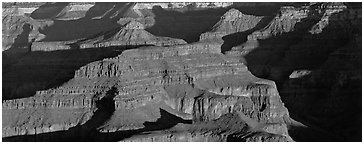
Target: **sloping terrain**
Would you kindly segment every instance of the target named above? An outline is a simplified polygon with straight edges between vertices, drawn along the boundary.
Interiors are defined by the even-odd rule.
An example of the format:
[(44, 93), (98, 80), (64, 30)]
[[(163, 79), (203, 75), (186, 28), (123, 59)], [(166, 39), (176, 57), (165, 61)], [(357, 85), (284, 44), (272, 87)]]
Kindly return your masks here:
[(2, 132), (3, 141), (168, 141), (172, 142), (187, 141), (243, 141), (247, 142), (300, 141), (361, 141), (361, 108), (361, 68), (361, 3), (355, 3), (44, 3), (8, 3), (3, 6), (3, 21), (12, 21), (14, 26), (5, 25), (3, 41), (3, 73)]

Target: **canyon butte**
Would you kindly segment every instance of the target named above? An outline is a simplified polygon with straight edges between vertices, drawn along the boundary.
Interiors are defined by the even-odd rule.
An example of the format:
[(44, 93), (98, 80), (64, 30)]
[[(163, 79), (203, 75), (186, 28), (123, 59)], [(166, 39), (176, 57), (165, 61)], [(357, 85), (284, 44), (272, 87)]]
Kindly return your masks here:
[(2, 3), (2, 69), (2, 141), (74, 141), (181, 142), (196, 142), (200, 141), (221, 142), (281, 142), (304, 141), (362, 141), (361, 81), (361, 41), (362, 37), (361, 20), (361, 3), (336, 2), (332, 3), (258, 3), (214, 2), (116, 3), (83, 2), (67, 3), (19, 2), (9, 3)]

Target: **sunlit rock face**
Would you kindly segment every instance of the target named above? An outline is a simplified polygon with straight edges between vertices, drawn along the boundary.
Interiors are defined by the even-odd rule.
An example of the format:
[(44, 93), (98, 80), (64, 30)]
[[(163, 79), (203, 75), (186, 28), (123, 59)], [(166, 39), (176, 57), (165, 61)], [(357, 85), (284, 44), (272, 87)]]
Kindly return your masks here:
[[(45, 38), (45, 35), (40, 32), (43, 29), (52, 25), (54, 20), (76, 20), (84, 17), (87, 12), (94, 4), (92, 3), (61, 3), (57, 4), (51, 3), (28, 3), (7, 3), (3, 5), (3, 51), (15, 47), (22, 47), (24, 48), (13, 52), (14, 53), (28, 51), (29, 43), (35, 41), (39, 41)], [(18, 38), (18, 41), (14, 41)]]
[(220, 39), (224, 36), (235, 33), (239, 32), (243, 32), (253, 28), (257, 25), (262, 18), (263, 17), (259, 17), (250, 15), (246, 15), (240, 12), (239, 10), (235, 9), (230, 9), (229, 11), (224, 14), (221, 18), (219, 22), (214, 25), (211, 31), (204, 33), (200, 36), (200, 40), (211, 39)]
[(90, 8), (91, 8), (96, 4), (92, 3), (71, 3), (65, 7), (55, 18), (57, 20), (76, 20), (85, 17)]
[[(330, 141), (357, 141), (361, 137), (356, 126), (361, 123), (360, 115), (356, 110), (360, 108), (361, 84), (360, 56), (361, 46), (361, 5), (353, 3), (221, 3), (217, 2), (135, 3), (8, 3), (3, 6), (3, 31), (4, 70), (2, 113), (3, 121), (2, 125), (3, 141), (102, 141), (149, 142), (153, 141), (186, 142), (208, 141), (215, 142), (229, 141), (250, 142)], [(348, 117), (352, 119), (351, 123), (346, 122)]]
[[(241, 61), (239, 57), (221, 55), (220, 43), (199, 43), (169, 47), (145, 47), (138, 49), (125, 51), (117, 57), (94, 62), (82, 67), (75, 72), (74, 78), (57, 88), (38, 92), (33, 97), (6, 101), (3, 104), (3, 115), (7, 117), (3, 124), (3, 131), (6, 136), (33, 134), (37, 134), (69, 129), (78, 125), (86, 123), (95, 117), (97, 109), (102, 109), (96, 104), (104, 98), (111, 97), (114, 111), (108, 120), (99, 127), (105, 132), (111, 132), (123, 130), (133, 130), (143, 128), (143, 123), (156, 120), (161, 116), (158, 112), (160, 108), (166, 110), (170, 113), (184, 119), (190, 119), (197, 123), (207, 122), (218, 119), (224, 115), (237, 111), (241, 112), (254, 121), (261, 123), (284, 123), (289, 117), (287, 109), (283, 106), (274, 82), (257, 78), (250, 74), (245, 65)], [(35, 120), (30, 124), (25, 124), (20, 121), (24, 120), (10, 121), (18, 115), (29, 116)], [(39, 114), (45, 111), (50, 114), (58, 111), (62, 115), (49, 115)], [(116, 92), (109, 94), (111, 90)]]
[[(42, 23), (46, 25), (50, 23), (48, 22), (37, 22), (28, 16), (38, 7), (26, 7), (7, 5), (3, 5), (2, 12), (3, 13), (3, 17), (2, 22), (3, 22), (2, 29), (2, 41), (3, 39), (2, 46), (2, 51), (7, 50), (11, 48), (13, 44), (16, 46), (26, 46), (30, 41), (32, 38), (30, 37), (36, 37), (38, 28)], [(14, 44), (14, 43), (16, 39), (20, 34), (24, 32), (31, 33), (35, 36), (29, 36), (23, 37), (19, 43)], [(24, 48), (20, 50), (27, 51), (27, 50), (28, 49)]]
[[(150, 11), (156, 6), (171, 9), (178, 9), (190, 7), (206, 9), (209, 8), (223, 8), (232, 5), (232, 3), (215, 2), (209, 3), (193, 3), (189, 2), (171, 3), (107, 3), (81, 2), (61, 3), (32, 3), (22, 2), (18, 3), (7, 3), (3, 5), (3, 51), (7, 50), (11, 48), (16, 49), (8, 52), (12, 53), (16, 53), (29, 51), (29, 45), (35, 41), (58, 41), (55, 43), (64, 43), (58, 40), (69, 40), (81, 38), (85, 38), (93, 34), (97, 34), (103, 31), (111, 31), (119, 26), (113, 23), (123, 17), (131, 17), (146, 26), (151, 27), (155, 21)], [(74, 34), (65, 28), (57, 29), (47, 28), (53, 25), (55, 20), (56, 22), (55, 27), (68, 21), (75, 24), (69, 24), (69, 28), (73, 29), (77, 26), (76, 23), (84, 23), (85, 28), (91, 22), (96, 25), (90, 24), (90, 32), (82, 31), (86, 28), (75, 29), (75, 31), (79, 31), (79, 34)], [(48, 31), (53, 32), (60, 33), (58, 37), (50, 36), (47, 39)], [(67, 49), (67, 46), (58, 46), (58, 49)], [(37, 48), (40, 49), (47, 49), (47, 52), (53, 48)], [(104, 22), (97, 22), (92, 20), (99, 20)], [(58, 44), (49, 44), (57, 47)], [(68, 35), (69, 39), (62, 35)], [(99, 28), (101, 26), (105, 27), (107, 28)], [(15, 41), (18, 37), (19, 40)]]
[[(77, 42), (81, 48), (105, 47), (113, 46), (134, 45), (147, 45), (166, 46), (175, 45), (186, 44), (185, 40), (180, 39), (176, 39), (165, 37), (159, 37), (155, 36), (148, 32), (144, 30), (144, 25), (132, 19), (127, 22), (122, 22), (125, 23), (121, 28), (115, 29), (95, 38), (88, 39), (82, 40), (79, 42)], [(110, 38), (110, 35), (114, 35), (112, 36)]]
[(233, 4), (232, 2), (168, 2), (154, 3), (150, 3), (146, 2), (144, 3), (137, 3), (133, 9), (151, 9), (156, 6), (159, 6), (165, 9), (169, 9), (182, 8), (189, 6), (193, 6), (196, 8), (212, 8), (227, 7)]
[(144, 25), (138, 22), (133, 19), (129, 19), (122, 23), (126, 23), (118, 28), (117, 28), (98, 34), (88, 37), (83, 39), (70, 41), (46, 42), (34, 42), (31, 47), (31, 51), (49, 51), (64, 50), (77, 49), (96, 48), (100, 48), (122, 46), (137, 46), (148, 45), (165, 46), (185, 44), (187, 43), (181, 39), (176, 39), (165, 37), (159, 37), (155, 36), (148, 32), (144, 30)]

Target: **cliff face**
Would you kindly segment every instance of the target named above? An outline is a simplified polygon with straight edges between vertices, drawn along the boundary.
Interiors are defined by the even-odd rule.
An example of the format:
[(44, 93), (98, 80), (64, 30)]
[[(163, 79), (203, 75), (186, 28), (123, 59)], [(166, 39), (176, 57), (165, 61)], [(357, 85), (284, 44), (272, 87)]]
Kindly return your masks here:
[[(213, 8), (223, 8), (233, 4), (231, 3), (192, 3), (188, 2), (174, 3), (101, 3), (85, 2), (69, 3), (63, 2), (61, 3), (6, 3), (3, 7), (3, 51), (8, 50), (11, 48), (15, 50), (6, 51), (6, 53), (20, 53), (29, 51), (29, 45), (33, 42), (42, 40), (48, 43), (49, 42), (56, 41), (55, 43), (51, 43), (52, 47), (58, 47), (57, 50), (68, 49), (70, 48), (67, 46), (57, 44), (61, 40), (69, 40), (86, 38), (91, 35), (95, 35), (101, 32), (110, 31), (120, 26), (116, 25), (116, 21), (121, 18), (129, 17), (133, 18), (148, 28), (154, 25), (155, 20), (151, 10), (157, 6), (173, 10), (184, 9), (189, 10)], [(34, 49), (47, 49), (48, 52), (51, 48), (45, 45), (43, 42), (42, 44), (36, 44), (37, 48)], [(56, 36), (52, 35), (54, 32), (59, 34)], [(64, 29), (64, 27), (68, 27), (70, 29)], [(99, 22), (94, 20), (101, 20)], [(164, 37), (163, 39), (157, 41), (163, 41)]]
[[(125, 51), (117, 57), (91, 63), (77, 70), (73, 79), (57, 88), (44, 91), (38, 91), (36, 95), (30, 98), (3, 101), (3, 116), (8, 118), (3, 123), (4, 136), (35, 134), (69, 129), (99, 118), (95, 116), (101, 105), (96, 104), (109, 97), (112, 103), (114, 111), (110, 112), (110, 118), (99, 125), (100, 130), (110, 132), (124, 130), (133, 130), (142, 129), (146, 121), (154, 121), (164, 116), (157, 112), (159, 108), (164, 109), (173, 115), (199, 123), (212, 121), (228, 113), (240, 112), (253, 121), (261, 123), (285, 123), (285, 118), (289, 118), (287, 109), (281, 103), (274, 82), (257, 78), (250, 74), (245, 65), (241, 63), (239, 57), (221, 55), (220, 43), (197, 43), (186, 45), (167, 47), (147, 47), (139, 49)], [(25, 119), (14, 120), (19, 115), (36, 119), (29, 124), (21, 122)], [(39, 114), (44, 112), (49, 113), (60, 112), (62, 115), (51, 115)], [(108, 94), (110, 90), (115, 91), (113, 95)]]
[[(8, 54), (21, 53), (30, 51), (30, 46), (32, 42), (44, 40), (42, 41), (51, 41), (54, 39), (54, 35), (50, 34), (53, 30), (52, 27), (57, 27), (65, 22), (73, 23), (69, 28), (74, 28), (77, 24), (76, 20), (83, 21), (93, 15), (96, 11), (101, 12), (107, 7), (102, 7), (108, 4), (98, 4), (97, 6), (93, 3), (18, 3), (10, 4), (11, 3), (3, 5), (3, 51)], [(55, 29), (58, 34), (55, 39), (59, 40), (63, 40), (62, 36), (62, 28)], [(73, 35), (69, 34), (73, 32), (68, 29), (67, 31), (63, 31), (64, 32), (68, 33), (68, 37), (72, 39), (65, 39), (67, 40), (72, 40)], [(99, 9), (90, 9), (95, 6)], [(95, 29), (96, 34), (99, 29)]]
[[(265, 125), (261, 125), (259, 126), (261, 130), (259, 132), (255, 132), (246, 122), (246, 118), (242, 118), (241, 114), (235, 113), (230, 113), (220, 117), (220, 118), (213, 121), (198, 123), (193, 124), (195, 125), (179, 124), (172, 128), (168, 130), (157, 132), (153, 132), (146, 134), (142, 134), (131, 137), (122, 141), (131, 142), (158, 142), (162, 141), (171, 142), (218, 142), (224, 141), (231, 142), (243, 142), (241, 141), (250, 142), (262, 142), (266, 141), (273, 142), (290, 142), (293, 140), (283, 131), (287, 131), (286, 127), (279, 124)], [(278, 132), (278, 127), (282, 128), (282, 132)], [(275, 128), (274, 132), (268, 130), (271, 128)]]
[(88, 37), (83, 39), (77, 40), (68, 41), (50, 42), (34, 42), (31, 47), (31, 51), (46, 51), (67, 50), (74, 49), (97, 48), (108, 47), (127, 46), (151, 45), (162, 46), (176, 45), (183, 44), (187, 44), (184, 40), (165, 37), (157, 37), (148, 32), (144, 30), (144, 26), (141, 23), (137, 22), (133, 19), (127, 19), (124, 25), (118, 28)]
[(201, 34), (200, 39), (200, 40), (209, 39), (221, 39), (223, 36), (239, 32), (243, 32), (253, 28), (259, 23), (262, 18), (263, 17), (259, 17), (250, 15), (246, 15), (240, 12), (239, 10), (235, 9), (230, 9), (229, 11), (224, 14), (221, 18), (219, 22), (214, 25), (211, 31)]
[[(30, 52), (16, 58), (5, 64), (2, 109), (3, 122), (2, 129), (4, 141), (208, 141), (244, 141), (248, 142), (273, 141), (356, 141), (360, 136), (356, 126), (360, 124), (359, 103), (361, 74), (360, 66), (361, 24), (361, 9), (354, 4), (332, 3), (286, 4), (272, 13), (257, 12), (242, 9), (249, 7), (273, 7), (274, 5), (263, 3), (234, 4), (228, 3), (62, 3), (34, 4), (27, 7), (20, 5), (22, 12), (6, 4), (4, 20), (14, 23), (14, 27), (6, 24), (7, 46), (13, 47), (10, 40), (21, 41), (27, 39), (26, 44), (30, 45)], [(20, 26), (31, 33), (27, 35), (22, 33)], [(63, 32), (64, 27), (73, 27), (72, 31)], [(199, 42), (187, 38), (191, 36), (199, 38)], [(347, 116), (353, 120), (348, 125)]]
[[(248, 69), (256, 76), (273, 80), (280, 86), (279, 90), (283, 100), (290, 111), (292, 117), (314, 129), (320, 129), (325, 132), (310, 136), (297, 138), (298, 141), (306, 141), (309, 139), (313, 141), (351, 141), (359, 138), (357, 130), (353, 136), (346, 135), (340, 128), (347, 130), (353, 130), (358, 123), (360, 114), (346, 113), (352, 109), (359, 109), (359, 104), (350, 100), (352, 98), (343, 98), (348, 95), (359, 96), (358, 86), (360, 85), (358, 79), (361, 72), (358, 68), (360, 67), (359, 57), (360, 39), (361, 31), (360, 24), (361, 16), (359, 7), (352, 5), (345, 5), (341, 3), (317, 3), (294, 12), (291, 11), (289, 15), (294, 17), (286, 20), (282, 18), (280, 23), (275, 21), (261, 31), (254, 32), (248, 37), (248, 41), (242, 44), (242, 53), (246, 53), (245, 57), (248, 65)], [(352, 124), (348, 127), (341, 125), (346, 121), (344, 117), (355, 117)], [(334, 118), (333, 115), (339, 114), (341, 110), (344, 111), (341, 118)], [(342, 87), (350, 87), (350, 92), (343, 89)], [(295, 138), (298, 135), (290, 135)], [(337, 130), (332, 132), (333, 128)], [(238, 46), (235, 50), (239, 50)], [(306, 103), (310, 103), (309, 107)]]
[(76, 20), (85, 17), (90, 8), (91, 8), (96, 4), (92, 3), (69, 3), (67, 6), (62, 9), (60, 13), (58, 13), (54, 19), (59, 20), (66, 20), (64, 21), (71, 20)]
[(3, 20), (2, 18), (3, 26), (3, 37), (2, 35), (3, 41), (2, 43), (3, 47), (3, 51), (15, 47), (19, 48), (18, 49), (10, 51), (10, 53), (24, 52), (29, 51), (28, 46), (29, 48), (29, 43), (35, 40), (36, 39), (40, 39), (41, 35), (38, 30), (42, 27), (53, 24), (52, 23), (52, 21), (37, 21), (28, 16), (31, 12), (35, 10), (37, 8), (27, 8), (11, 7), (7, 7), (9, 8), (4, 8), (2, 9), (3, 15)]
[(214, 8), (225, 7), (229, 6), (233, 4), (232, 2), (208, 2), (210, 3), (204, 2), (169, 2), (155, 3), (151, 3), (145, 2), (143, 3), (137, 3), (134, 9), (151, 9), (156, 6), (159, 6), (165, 9), (171, 9), (182, 8), (190, 6), (194, 6), (194, 8)]
[[(361, 104), (356, 99), (362, 94), (360, 89), (361, 73), (360, 50), (361, 44), (361, 23), (357, 21), (356, 8), (350, 8), (335, 16), (335, 19), (330, 19), (329, 25), (318, 35), (324, 35), (328, 36), (333, 24), (338, 23), (344, 24), (345, 26), (336, 25), (335, 30), (341, 30), (340, 35), (344, 35), (349, 39), (346, 41), (337, 43), (338, 47), (328, 54), (327, 57), (320, 66), (310, 69), (310, 72), (300, 77), (291, 78), (285, 81), (282, 85), (281, 94), (285, 96), (284, 99), (291, 112), (297, 112), (302, 113), (296, 116), (300, 117), (303, 121), (312, 122), (324, 129), (333, 129), (332, 133), (342, 140), (355, 141), (360, 139), (359, 131), (353, 132), (349, 135), (346, 133), (358, 125), (360, 125), (360, 111)], [(309, 106), (299, 104), (293, 101), (304, 101), (312, 104)], [(345, 118), (350, 118), (350, 125), (343, 124), (349, 120)], [(339, 117), (333, 116), (335, 115), (342, 115)], [(331, 38), (334, 35), (330, 34)]]
[[(82, 40), (76, 43), (81, 48), (104, 47), (114, 46), (133, 45), (147, 45), (166, 46), (173, 45), (186, 44), (185, 40), (180, 39), (176, 39), (165, 37), (157, 37), (148, 32), (144, 30), (144, 26), (140, 23), (135, 21), (136, 20), (130, 19), (132, 20), (124, 20), (125, 25), (121, 28), (116, 29), (105, 33), (100, 36), (98, 36), (95, 38), (88, 39)], [(125, 22), (125, 21), (129, 21), (130, 22)]]
[[(342, 11), (346, 9), (346, 6), (340, 3), (333, 3), (331, 4), (312, 4), (309, 6), (303, 6), (298, 8), (292, 7), (286, 7), (282, 8), (275, 18), (264, 28), (256, 31), (247, 36), (247, 41), (232, 49), (232, 51), (237, 51), (243, 54), (247, 61), (249, 69), (255, 76), (266, 78), (277, 81), (280, 81), (289, 76), (293, 70), (300, 69), (304, 67), (312, 67), (317, 64), (316, 60), (326, 57), (324, 53), (329, 52), (341, 42), (341, 40), (347, 38), (341, 37), (348, 32), (343, 32), (343, 35), (339, 35), (334, 31), (342, 31), (341, 20), (334, 20)], [(329, 16), (330, 18), (330, 24), (325, 26), (323, 25)], [(304, 61), (306, 55), (313, 58), (309, 61)], [(312, 47), (323, 47), (317, 50)], [(317, 34), (312, 33), (316, 30)], [(318, 28), (320, 24), (322, 28)], [(263, 59), (259, 58), (261, 57), (266, 57)], [(319, 33), (322, 29), (323, 31)]]

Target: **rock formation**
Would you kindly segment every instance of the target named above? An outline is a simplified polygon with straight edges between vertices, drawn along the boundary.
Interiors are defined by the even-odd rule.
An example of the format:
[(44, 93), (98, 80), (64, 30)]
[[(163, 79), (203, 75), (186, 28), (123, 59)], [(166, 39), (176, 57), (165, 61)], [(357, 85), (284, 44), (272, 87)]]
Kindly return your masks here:
[[(233, 56), (225, 56), (220, 53), (220, 43), (197, 43), (186, 45), (167, 47), (147, 47), (139, 49), (125, 51), (117, 57), (91, 63), (77, 70), (73, 79), (57, 88), (38, 92), (34, 97), (3, 101), (3, 115), (7, 117), (3, 124), (3, 132), (5, 137), (17, 135), (36, 134), (65, 130), (84, 124), (90, 121), (98, 108), (97, 102), (107, 97), (111, 97), (115, 110), (107, 121), (99, 127), (100, 131), (112, 132), (116, 131), (141, 129), (146, 121), (154, 121), (163, 116), (158, 113), (159, 108), (166, 110), (170, 113), (186, 120), (192, 120), (197, 123), (208, 122), (219, 118), (228, 113), (240, 112), (250, 119), (262, 123), (271, 123), (284, 124), (289, 118), (287, 109), (283, 106), (274, 82), (257, 78), (250, 74), (245, 65), (241, 63), (239, 57)], [(25, 118), (14, 122), (15, 116), (30, 117), (31, 125), (22, 122)], [(112, 95), (107, 93), (113, 89), (117, 92)], [(269, 131), (270, 134), (276, 131)]]
[[(361, 132), (356, 128), (361, 122), (359, 108), (361, 72), (360, 68), (361, 34), (361, 7), (354, 3), (307, 3), (298, 4), (286, 3), (273, 14), (261, 14), (241, 12), (242, 7), (252, 7), (257, 5), (271, 7), (272, 5), (249, 3), (243, 5), (227, 3), (128, 3), (118, 4), (80, 3), (32, 4), (30, 9), (19, 11), (23, 7), (21, 2), (16, 8), (5, 4), (3, 20), (16, 24), (12, 26), (3, 24), (6, 42), (2, 47), (22, 47), (12, 44), (15, 39), (26, 39), (31, 52), (17, 56), (7, 55), (3, 73), (4, 77), (2, 111), (3, 121), (2, 125), (3, 141), (121, 141), (125, 142), (144, 141), (168, 141), (172, 142), (191, 141), (287, 142), (292, 141), (358, 141)], [(48, 33), (60, 26), (75, 26), (89, 22), (95, 27), (95, 31), (57, 39)], [(192, 33), (200, 41), (194, 42), (196, 38), (186, 39), (190, 35), (176, 33), (167, 29), (160, 33), (162, 26), (171, 26), (175, 29)], [(207, 23), (216, 22), (202, 27), (195, 19), (201, 21), (216, 9)], [(20, 26), (32, 34), (23, 38)], [(71, 21), (78, 24), (67, 25)], [(99, 25), (107, 28), (96, 28)]]
[(151, 9), (155, 6), (159, 6), (165, 9), (173, 9), (182, 8), (186, 7), (190, 5), (194, 5), (197, 8), (212, 8), (227, 7), (233, 4), (232, 2), (209, 2), (211, 3), (203, 2), (170, 2), (154, 3), (150, 3), (144, 2), (146, 3), (137, 3), (135, 7), (132, 9)]
[(31, 47), (31, 51), (47, 51), (64, 50), (68, 50), (74, 48), (78, 49), (93, 48), (124, 46), (152, 45), (161, 46), (168, 46), (172, 45), (187, 44), (184, 40), (165, 37), (157, 37), (144, 30), (144, 26), (138, 22), (132, 19), (123, 26), (118, 28), (95, 35), (84, 39), (78, 40), (69, 41), (49, 42), (34, 42)]
[[(230, 5), (233, 3), (222, 3), (218, 2), (214, 3), (192, 3), (188, 2), (176, 3), (125, 3), (125, 5), (121, 4), (85, 2), (69, 3), (34, 3), (21, 2), (17, 3), (8, 3), (3, 6), (3, 30), (3, 51), (16, 46), (16, 51), (13, 50), (9, 53), (29, 52), (29, 45), (34, 41), (40, 41), (46, 38), (46, 42), (55, 41), (57, 42), (49, 45), (60, 45), (58, 41), (65, 38), (55, 39), (43, 33), (49, 31), (54, 31), (53, 29), (49, 30), (48, 29), (53, 23), (55, 21), (62, 23), (62, 21), (73, 21), (77, 20), (86, 21), (81, 19), (89, 18), (93, 20), (110, 19), (118, 19), (121, 17), (131, 17), (141, 23), (146, 27), (150, 27), (154, 24), (154, 20), (153, 16), (147, 14), (156, 6), (166, 7), (170, 9), (179, 9), (194, 5), (194, 7), (202, 9), (213, 8), (222, 8)], [(93, 30), (97, 30), (92, 34), (96, 34), (100, 32), (111, 31), (118, 26), (113, 25), (108, 28), (99, 31), (98, 28)], [(23, 40), (15, 43), (15, 39), (22, 33), (27, 41)], [(76, 39), (83, 38), (91, 35), (86, 35), (78, 34)], [(63, 45), (55, 49), (68, 49), (69, 47)], [(28, 36), (26, 31), (23, 29), (32, 29)], [(29, 28), (23, 28), (24, 24), (29, 24)], [(64, 39), (67, 40), (73, 40), (72, 37), (76, 37), (68, 35), (69, 39)], [(49, 44), (43, 44), (36, 44), (42, 46)], [(58, 35), (64, 35), (63, 33)], [(35, 49), (41, 49), (40, 47)], [(46, 48), (49, 50), (52, 48)]]
[(235, 9), (231, 9), (222, 16), (220, 21), (214, 25), (211, 31), (204, 33), (200, 36), (200, 40), (209, 39), (221, 39), (223, 36), (228, 35), (234, 33), (246, 31), (255, 27), (262, 18), (263, 17), (259, 17), (250, 15), (246, 15), (240, 12), (239, 10)]
[(82, 18), (86, 16), (88, 10), (96, 4), (93, 3), (70, 3), (54, 18), (57, 20), (76, 20)]
[[(359, 8), (350, 7), (349, 8), (334, 16), (326, 27), (321, 33), (316, 33), (316, 35), (335, 37), (336, 36), (341, 38), (335, 39), (334, 38), (335, 44), (326, 43), (327, 47), (322, 45), (320, 49), (329, 49), (331, 51), (318, 67), (312, 68), (310, 73), (305, 76), (286, 80), (282, 85), (281, 94), (285, 96), (283, 99), (290, 108), (290, 112), (300, 112), (297, 116), (304, 121), (314, 123), (323, 129), (332, 129), (331, 133), (335, 135), (337, 139), (348, 141), (356, 141), (360, 139), (360, 132), (357, 131), (348, 133), (351, 130), (360, 125), (360, 110), (361, 104), (358, 100), (361, 94), (361, 87), (360, 83), (361, 79), (361, 64), (360, 60), (361, 54), (361, 22), (357, 21), (360, 17), (357, 12)], [(308, 106), (292, 102), (298, 100), (311, 104)], [(335, 28), (335, 31), (340, 31), (339, 36), (332, 33)], [(346, 124), (349, 116), (351, 120), (349, 125)]]
[[(8, 6), (4, 5), (2, 10), (3, 14), (3, 30), (2, 28), (3, 34), (3, 51), (8, 50), (13, 47), (20, 47), (20, 49), (14, 50), (9, 53), (14, 53), (26, 51), (29, 51), (27, 47), (28, 47), (29, 43), (33, 41), (33, 40), (37, 40), (41, 39), (41, 36), (38, 30), (43, 27), (52, 24), (52, 21), (37, 21), (28, 16), (30, 15), (29, 14), (37, 8), (30, 7)], [(24, 35), (20, 35), (23, 34), (24, 32)]]
[[(288, 77), (292, 72), (294, 70), (302, 68), (297, 65), (312, 65), (316, 61), (304, 61), (303, 55), (307, 56), (315, 52), (314, 45), (322, 47), (321, 39), (335, 39), (339, 38), (334, 36), (328, 37), (324, 36), (332, 33), (327, 26), (322, 29), (328, 29), (326, 34), (311, 34), (312, 29), (316, 29), (317, 25), (322, 25), (323, 21), (328, 18), (327, 11), (333, 12), (329, 14), (330, 19), (335, 19), (337, 13), (342, 11), (347, 7), (340, 3), (333, 3), (331, 4), (324, 5), (318, 4), (312, 4), (308, 6), (294, 7), (289, 6), (281, 8), (279, 12), (273, 20), (266, 26), (262, 29), (253, 32), (247, 36), (247, 40), (240, 45), (233, 48), (231, 52), (238, 52), (243, 54), (247, 61), (249, 69), (255, 76), (267, 78), (274, 80), (279, 80), (286, 76)], [(333, 29), (341, 29), (334, 26), (341, 22), (333, 20), (329, 26)], [(328, 45), (318, 51), (323, 52), (330, 49)], [(336, 41), (331, 41), (330, 45), (334, 46)], [(265, 57), (265, 59), (258, 58), (260, 57)], [(301, 61), (298, 57), (303, 58)], [(316, 56), (320, 56), (318, 52)], [(273, 47), (279, 47), (277, 48), (271, 48)]]
[[(307, 125), (311, 129), (322, 129), (314, 135), (303, 138), (297, 138), (298, 141), (340, 141), (349, 141), (356, 140), (360, 137), (357, 130), (351, 137), (347, 135), (339, 129), (345, 127), (344, 116), (336, 119), (332, 117), (335, 113), (340, 113), (338, 109), (350, 111), (347, 106), (360, 107), (358, 104), (349, 100), (338, 100), (348, 93), (351, 95), (359, 96), (358, 87), (359, 83), (356, 79), (360, 75), (359, 68), (358, 57), (353, 51), (358, 51), (360, 40), (358, 40), (361, 34), (360, 22), (361, 16), (358, 12), (360, 8), (355, 5), (336, 3), (319, 3), (308, 6), (303, 6), (299, 11), (292, 11), (288, 14), (294, 17), (278, 25), (272, 23), (261, 31), (254, 32), (249, 36), (247, 41), (243, 43), (241, 49), (238, 46), (235, 50), (240, 50), (245, 56), (249, 70), (256, 76), (273, 80), (281, 87), (279, 90), (283, 100), (293, 116), (293, 118)], [(352, 129), (359, 123), (358, 114), (351, 114), (352, 117), (356, 117), (353, 123), (344, 130)], [(350, 92), (347, 92), (341, 88), (339, 83), (350, 87)], [(343, 81), (349, 81), (354, 85), (348, 84), (343, 84)], [(350, 54), (354, 59), (346, 57)], [(335, 132), (330, 131), (336, 128)], [(311, 106), (306, 106), (308, 102)], [(329, 111), (333, 112), (330, 116)], [(344, 80), (340, 77), (346, 77)], [(293, 19), (297, 17), (297, 21)]]
[(147, 45), (166, 46), (173, 45), (186, 44), (187, 43), (183, 40), (179, 39), (174, 39), (166, 37), (157, 37), (144, 30), (144, 26), (140, 23), (135, 21), (136, 20), (131, 20), (128, 22), (123, 22), (126, 23), (123, 27), (112, 30), (104, 33), (100, 35), (94, 36), (90, 38), (87, 38), (76, 43), (78, 44), (81, 49), (85, 48), (100, 47), (119, 46), (132, 45)]

